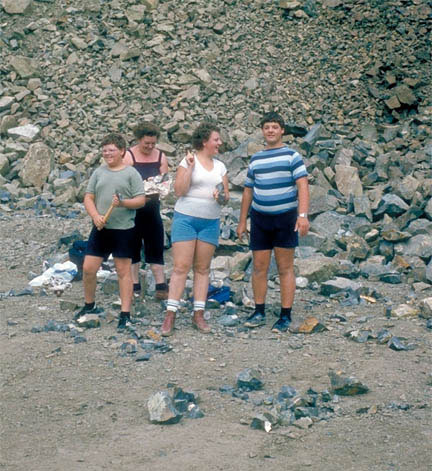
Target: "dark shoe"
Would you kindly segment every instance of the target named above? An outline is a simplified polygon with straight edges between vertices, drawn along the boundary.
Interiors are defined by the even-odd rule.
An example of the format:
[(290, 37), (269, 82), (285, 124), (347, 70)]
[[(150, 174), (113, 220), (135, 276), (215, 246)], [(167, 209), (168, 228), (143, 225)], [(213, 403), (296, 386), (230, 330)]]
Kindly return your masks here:
[(88, 308), (86, 305), (79, 310), (74, 316), (74, 320), (76, 320), (83, 316), (87, 314), (99, 314), (105, 311), (104, 310), (104, 309), (99, 307), (95, 304), (96, 305), (92, 308)]
[(167, 337), (173, 335), (176, 315), (177, 314), (173, 311), (167, 311), (166, 314), (164, 321), (161, 328), (161, 335), (165, 337)]
[(272, 327), (272, 332), (277, 333), (282, 333), (287, 331), (291, 323), (291, 319), (287, 317), (282, 317), (281, 319), (280, 317)]
[(129, 322), (130, 322), (130, 315), (124, 315), (120, 314), (118, 323), (117, 328), (119, 330), (123, 330), (127, 327)]
[(247, 318), (244, 324), (245, 327), (251, 328), (255, 328), (266, 324), (266, 315), (260, 312), (255, 312)]
[(163, 300), (167, 300), (168, 298), (168, 291), (166, 290), (156, 290), (155, 293), (155, 299), (162, 301)]
[(206, 322), (204, 318), (204, 311), (202, 310), (198, 310), (194, 312), (194, 313), (192, 321), (192, 327), (201, 332), (202, 333), (207, 334), (211, 332), (211, 328), (210, 327)]

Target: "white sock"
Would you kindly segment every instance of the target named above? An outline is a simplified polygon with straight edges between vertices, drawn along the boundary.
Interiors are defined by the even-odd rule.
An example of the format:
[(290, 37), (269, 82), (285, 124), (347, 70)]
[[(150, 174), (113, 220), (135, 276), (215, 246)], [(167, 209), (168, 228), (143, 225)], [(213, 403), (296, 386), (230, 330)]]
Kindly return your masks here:
[(180, 305), (180, 301), (179, 300), (169, 299), (167, 301), (167, 311), (171, 311), (176, 313), (178, 310)]
[(205, 310), (205, 306), (206, 302), (204, 301), (194, 301), (193, 306), (193, 308), (194, 312), (200, 310)]

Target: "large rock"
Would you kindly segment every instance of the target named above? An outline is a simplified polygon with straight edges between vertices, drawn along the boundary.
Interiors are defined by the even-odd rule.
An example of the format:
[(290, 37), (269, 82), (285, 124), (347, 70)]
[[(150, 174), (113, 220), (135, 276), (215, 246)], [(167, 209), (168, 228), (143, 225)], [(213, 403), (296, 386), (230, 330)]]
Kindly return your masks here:
[(337, 188), (341, 193), (345, 196), (353, 195), (358, 197), (363, 195), (363, 188), (358, 174), (358, 170), (354, 167), (350, 167), (346, 165), (336, 165), (335, 168), (336, 173), (335, 180)]
[(144, 5), (145, 5), (148, 10), (153, 10), (157, 8), (159, 4), (159, 0), (141, 0)]
[(333, 393), (343, 396), (349, 396), (353, 395), (364, 394), (368, 392), (369, 388), (353, 376), (348, 377), (344, 376), (341, 371), (335, 372), (331, 370), (329, 373), (329, 377), (331, 382), (331, 388)]
[(5, 175), (8, 173), (10, 166), (9, 160), (6, 155), (2, 154), (0, 154), (0, 175), (4, 176)]
[(321, 294), (327, 296), (333, 294), (350, 291), (360, 295), (361, 285), (358, 283), (350, 280), (346, 278), (338, 277), (337, 278), (321, 283)]
[(263, 383), (261, 375), (256, 369), (246, 368), (237, 374), (236, 383), (237, 381), (237, 387), (241, 389), (248, 390), (248, 391), (259, 390), (263, 388)]
[(370, 221), (372, 221), (372, 215), (370, 203), (369, 199), (367, 196), (363, 195), (364, 196), (355, 197), (353, 202), (354, 204), (354, 212), (356, 216), (361, 217), (365, 217)]
[(321, 186), (315, 185), (310, 185), (310, 199), (309, 214), (312, 215), (319, 214), (328, 211), (335, 210), (339, 205), (338, 199), (334, 196), (328, 193), (326, 189)]
[(22, 14), (26, 12), (32, 4), (32, 0), (2, 0), (2, 5), (6, 13), (13, 14)]
[(321, 332), (328, 330), (326, 326), (319, 321), (320, 320), (313, 316), (308, 316), (303, 320), (299, 319), (295, 319), (291, 324), (288, 330), (292, 333), (310, 334), (314, 333)]
[(411, 238), (408, 242), (404, 244), (400, 244), (404, 255), (408, 255), (417, 256), (423, 259), (429, 260), (432, 256), (432, 238), (428, 235), (420, 234)]
[(398, 216), (400, 215), (409, 209), (409, 207), (401, 198), (394, 194), (385, 194), (382, 198), (375, 213), (376, 216), (381, 216), (379, 215), (387, 214), (392, 217)]
[(0, 112), (4, 111), (10, 108), (12, 104), (15, 100), (14, 97), (9, 96), (5, 96), (0, 98)]
[(407, 202), (410, 202), (413, 198), (420, 185), (419, 181), (411, 175), (407, 175), (404, 179), (397, 183), (394, 189), (396, 195), (400, 197)]
[(47, 180), (50, 173), (54, 167), (54, 153), (46, 144), (39, 142), (31, 145), (28, 152), (24, 158), (22, 169), (20, 173), (21, 180), (24, 186), (33, 186), (40, 190)]
[(154, 423), (168, 424), (172, 424), (177, 423), (182, 419), (182, 415), (174, 406), (173, 401), (168, 392), (164, 391), (160, 391), (152, 395), (148, 400), (147, 404), (149, 413), (150, 421)]
[(336, 211), (326, 211), (326, 212), (318, 215), (311, 223), (311, 230), (321, 235), (332, 239), (341, 228), (352, 231), (361, 226), (370, 226), (369, 222), (366, 218), (349, 216), (345, 216), (335, 212)]
[(420, 303), (420, 311), (419, 316), (426, 319), (431, 319), (432, 317), (432, 297), (430, 297), (423, 299)]
[(32, 141), (39, 136), (40, 132), (40, 128), (38, 126), (27, 124), (27, 125), (11, 128), (7, 130), (7, 134), (12, 137), (17, 138), (22, 138), (28, 142)]
[(17, 73), (21, 78), (29, 78), (38, 75), (38, 67), (35, 61), (27, 57), (21, 56), (13, 56), (10, 60), (10, 65)]
[(11, 128), (17, 127), (18, 124), (17, 117), (13, 115), (6, 115), (1, 118), (0, 125), (0, 135), (4, 135), (8, 133), (6, 132)]
[(413, 306), (406, 304), (401, 304), (391, 310), (391, 317), (402, 318), (417, 317), (419, 313), (419, 309)]
[(332, 278), (337, 270), (338, 266), (338, 261), (334, 259), (328, 257), (320, 256), (316, 256), (303, 259), (300, 261), (296, 261), (297, 274), (299, 276), (307, 278), (309, 282), (315, 281), (318, 282), (322, 282)]

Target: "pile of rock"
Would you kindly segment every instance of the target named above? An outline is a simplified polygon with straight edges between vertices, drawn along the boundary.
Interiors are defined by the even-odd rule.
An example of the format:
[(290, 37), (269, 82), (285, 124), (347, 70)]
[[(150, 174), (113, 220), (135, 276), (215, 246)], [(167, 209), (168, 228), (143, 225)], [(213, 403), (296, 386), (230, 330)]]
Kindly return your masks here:
[[(188, 0), (179, 9), (173, 0), (133, 2), (123, 0), (79, 2), (74, 0), (64, 7), (54, 2), (2, 0), (5, 17), (0, 34), (0, 132), (4, 138), (0, 144), (0, 212), (31, 208), (76, 216), (82, 200), (89, 174), (99, 162), (98, 141), (109, 129), (127, 133), (139, 119), (155, 119), (163, 129), (160, 146), (170, 158), (173, 170), (197, 122), (207, 117), (222, 123), (225, 152), (222, 157), (228, 167), (233, 199), (223, 213), (220, 255), (213, 261), (213, 270), (222, 281), (250, 281), (250, 253), (235, 239), (239, 199), (250, 155), (263, 147), (258, 125), (261, 112), (275, 107), (287, 118), (286, 141), (303, 154), (310, 174), (311, 202), (311, 231), (300, 243), (298, 273), (305, 286), (316, 287), (333, 278), (353, 279), (358, 277), (390, 283), (412, 282), (417, 292), (428, 288), (432, 282), (432, 171), (432, 124), (430, 50), (427, 41), (432, 11), (429, 1), (407, 0), (359, 2), (350, 0), (260, 1), (249, 2)], [(173, 200), (166, 199), (164, 212), (168, 236)], [(364, 293), (349, 287), (353, 299)]]

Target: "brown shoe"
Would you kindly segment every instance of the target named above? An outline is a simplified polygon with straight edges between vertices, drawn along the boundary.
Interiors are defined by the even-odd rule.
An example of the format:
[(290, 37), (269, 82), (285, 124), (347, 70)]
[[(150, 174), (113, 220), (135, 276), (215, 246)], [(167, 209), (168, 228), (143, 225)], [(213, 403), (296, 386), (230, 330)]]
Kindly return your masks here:
[(174, 334), (174, 326), (175, 322), (176, 314), (174, 311), (170, 311), (168, 310), (165, 317), (164, 321), (161, 327), (161, 335), (165, 337), (166, 337), (170, 336)]
[(211, 332), (211, 329), (204, 319), (204, 311), (202, 310), (198, 310), (194, 312), (194, 313), (192, 321), (192, 327), (196, 329), (202, 333), (207, 334)]
[(167, 300), (168, 298), (168, 291), (166, 290), (156, 290), (155, 293), (155, 299), (160, 300)]

